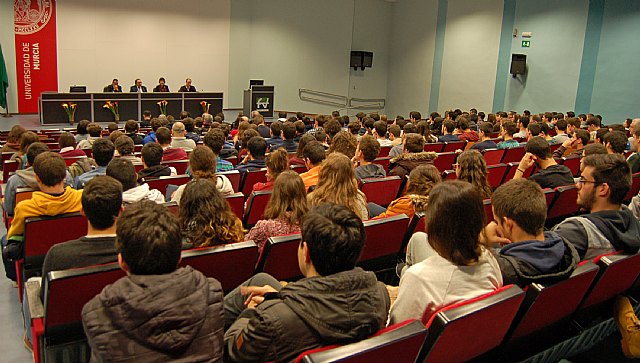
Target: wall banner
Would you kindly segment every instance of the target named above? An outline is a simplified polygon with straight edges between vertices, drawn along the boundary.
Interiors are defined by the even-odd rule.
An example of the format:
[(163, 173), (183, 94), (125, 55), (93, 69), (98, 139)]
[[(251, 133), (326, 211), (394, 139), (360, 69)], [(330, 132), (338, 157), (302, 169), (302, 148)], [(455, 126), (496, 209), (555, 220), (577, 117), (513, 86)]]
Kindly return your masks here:
[(56, 23), (55, 0), (14, 0), (15, 47), (18, 97), (18, 113), (38, 113), (38, 97), (44, 91), (57, 91), (57, 56)]

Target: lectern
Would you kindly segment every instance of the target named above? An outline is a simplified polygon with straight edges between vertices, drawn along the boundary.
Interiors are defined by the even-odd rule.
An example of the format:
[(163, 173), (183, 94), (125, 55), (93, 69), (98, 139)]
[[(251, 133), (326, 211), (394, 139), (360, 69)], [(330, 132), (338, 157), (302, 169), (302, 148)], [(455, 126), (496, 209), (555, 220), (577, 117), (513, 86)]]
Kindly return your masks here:
[(249, 89), (244, 91), (243, 108), (243, 113), (248, 116), (255, 110), (257, 111), (266, 118), (272, 118), (274, 110), (274, 86), (252, 85)]

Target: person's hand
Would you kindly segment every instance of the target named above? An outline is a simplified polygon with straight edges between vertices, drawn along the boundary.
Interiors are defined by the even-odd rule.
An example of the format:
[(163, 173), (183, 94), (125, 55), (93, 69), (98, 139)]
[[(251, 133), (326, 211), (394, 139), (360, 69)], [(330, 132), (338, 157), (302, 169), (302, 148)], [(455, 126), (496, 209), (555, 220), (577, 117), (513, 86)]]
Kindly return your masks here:
[(397, 299), (399, 287), (398, 286), (394, 286), (386, 285), (385, 286), (388, 292), (390, 299), (390, 305), (393, 305), (394, 303)]
[(250, 160), (249, 155), (247, 155), (242, 159), (244, 160), (240, 163), (245, 164)]
[(562, 147), (564, 147), (566, 149), (572, 146), (574, 139), (571, 138), (566, 140), (562, 143)]
[(240, 292), (243, 296), (247, 296), (245, 301), (245, 305), (249, 308), (254, 308), (264, 300), (264, 295), (271, 292), (277, 292), (277, 290), (272, 287), (268, 285), (262, 286), (240, 286)]
[(535, 156), (531, 153), (527, 152), (523, 157), (519, 164), (518, 169), (522, 170), (526, 170), (531, 167), (535, 164)]
[(489, 246), (496, 244), (502, 245), (511, 243), (511, 241), (503, 236), (503, 232), (494, 220), (484, 227), (484, 228), (480, 235), (480, 240), (484, 245)]

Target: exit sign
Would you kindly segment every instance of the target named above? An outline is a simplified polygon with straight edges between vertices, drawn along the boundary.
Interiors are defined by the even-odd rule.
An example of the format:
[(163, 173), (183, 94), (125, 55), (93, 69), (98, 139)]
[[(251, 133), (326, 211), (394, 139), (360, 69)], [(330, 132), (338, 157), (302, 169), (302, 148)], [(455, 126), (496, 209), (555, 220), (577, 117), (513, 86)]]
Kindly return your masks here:
[(522, 46), (523, 48), (527, 48), (530, 47), (530, 41), (528, 40), (523, 40), (522, 42)]

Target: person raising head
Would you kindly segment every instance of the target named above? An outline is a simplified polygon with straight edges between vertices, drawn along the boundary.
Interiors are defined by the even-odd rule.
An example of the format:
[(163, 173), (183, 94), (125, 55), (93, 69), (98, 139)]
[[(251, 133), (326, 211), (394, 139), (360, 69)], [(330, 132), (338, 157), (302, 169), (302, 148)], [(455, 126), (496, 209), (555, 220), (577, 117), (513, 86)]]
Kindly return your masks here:
[(306, 192), (302, 180), (298, 174), (290, 169), (279, 174), (275, 181), (272, 194), (264, 213), (264, 219), (259, 221), (255, 225), (246, 236), (246, 240), (253, 240), (258, 246), (261, 251), (269, 237), (296, 233), (300, 233), (300, 228), (303, 219), (309, 209), (308, 205)]
[(214, 183), (208, 178), (196, 178), (185, 185), (180, 202), (179, 213), (180, 225), (184, 235), (185, 247), (190, 248), (204, 247), (237, 242), (244, 240), (244, 233), (241, 221), (234, 213)]
[(328, 156), (322, 165), (319, 172), (317, 188), (308, 195), (308, 199), (311, 206), (315, 206), (320, 204), (329, 202), (346, 206), (363, 220), (368, 219), (368, 213), (366, 197), (358, 188), (358, 183), (350, 159), (344, 155), (339, 153), (333, 153)]

